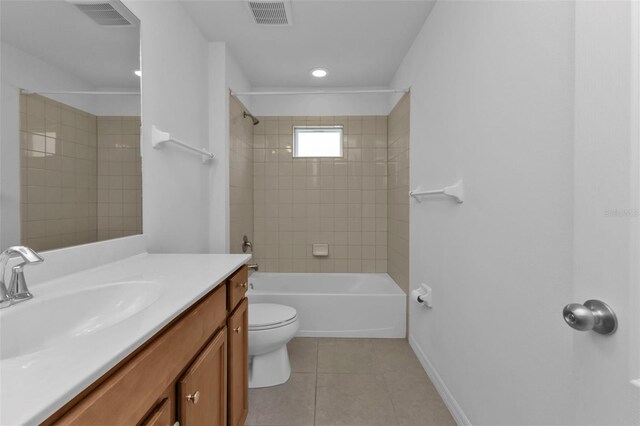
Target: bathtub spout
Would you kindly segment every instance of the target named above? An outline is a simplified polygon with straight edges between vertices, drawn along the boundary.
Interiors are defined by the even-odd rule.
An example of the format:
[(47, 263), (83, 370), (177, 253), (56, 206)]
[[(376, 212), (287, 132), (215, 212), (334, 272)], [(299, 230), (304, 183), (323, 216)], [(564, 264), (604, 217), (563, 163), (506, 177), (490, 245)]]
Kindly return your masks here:
[(258, 271), (259, 269), (259, 265), (257, 264), (247, 264), (248, 269), (254, 271)]

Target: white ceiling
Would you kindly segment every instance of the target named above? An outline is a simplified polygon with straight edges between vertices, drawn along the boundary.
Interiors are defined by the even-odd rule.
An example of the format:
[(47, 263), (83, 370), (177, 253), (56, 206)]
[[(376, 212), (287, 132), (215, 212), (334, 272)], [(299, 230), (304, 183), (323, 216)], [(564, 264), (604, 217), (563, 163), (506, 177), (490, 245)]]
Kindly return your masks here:
[(133, 75), (133, 70), (139, 69), (139, 27), (126, 27), (110, 28), (97, 25), (74, 6), (63, 0), (29, 1), (19, 1), (1, 0), (0, 5), (0, 39), (42, 60), (84, 80), (98, 88), (139, 89), (139, 78)]
[[(388, 86), (403, 58), (418, 33), (435, 2), (431, 0), (362, 0), (354, 1), (326, 0), (292, 0), (293, 26), (260, 26), (255, 24), (245, 1), (241, 0), (217, 0), (201, 1), (185, 0), (185, 7), (210, 41), (222, 41), (226, 42), (254, 87), (383, 87)], [(330, 74), (322, 80), (311, 77), (309, 71), (317, 67), (327, 68)]]

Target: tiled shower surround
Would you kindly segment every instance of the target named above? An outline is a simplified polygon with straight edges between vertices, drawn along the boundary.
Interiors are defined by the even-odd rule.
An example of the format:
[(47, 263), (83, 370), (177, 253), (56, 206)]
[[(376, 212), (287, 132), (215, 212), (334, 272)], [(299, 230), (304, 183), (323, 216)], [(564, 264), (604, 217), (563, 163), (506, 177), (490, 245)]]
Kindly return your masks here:
[(104, 116), (98, 116), (97, 122), (98, 167), (97, 172), (98, 203), (97, 212), (97, 240), (102, 240), (138, 234), (142, 233), (142, 194), (140, 144), (140, 117)]
[[(100, 223), (100, 211), (107, 211), (114, 216), (120, 212), (119, 198), (115, 192), (108, 195), (113, 197), (100, 204), (98, 175), (105, 170), (110, 184), (124, 189), (124, 171), (133, 168), (138, 170), (138, 182), (131, 185), (137, 187), (134, 203), (141, 203), (139, 176), (139, 142), (131, 153), (135, 156), (131, 166), (125, 164), (125, 158), (131, 158), (120, 141), (112, 145), (113, 151), (100, 150), (98, 121), (102, 118), (39, 95), (20, 95), (21, 183), (21, 239), (23, 244), (38, 250), (46, 250), (92, 242), (102, 239), (141, 233), (141, 221), (139, 217), (127, 231), (101, 233), (100, 227), (118, 225), (121, 221), (115, 220), (106, 225)], [(139, 127), (139, 117), (118, 117), (117, 120), (130, 122), (133, 127)], [(113, 134), (124, 131), (114, 125), (109, 131), (111, 135), (106, 139), (122, 141)], [(132, 136), (134, 142), (139, 139), (139, 129), (138, 136)], [(114, 166), (103, 166), (110, 162)]]
[(410, 123), (410, 95), (406, 94), (398, 103), (389, 115), (388, 127), (388, 273), (403, 290), (408, 293), (409, 289), (409, 200), (409, 145)]
[(253, 199), (253, 176), (252, 172), (253, 164), (253, 125), (251, 119), (243, 117), (245, 109), (241, 102), (236, 97), (230, 97), (230, 153), (229, 158), (230, 182), (230, 253), (242, 253), (242, 247), (241, 243), (243, 235), (247, 235), (249, 240), (253, 242), (254, 223), (253, 212), (254, 208)]
[[(262, 117), (260, 124), (254, 127), (253, 151), (254, 197), (254, 259), (263, 271), (276, 272), (387, 272), (387, 116), (353, 116), (323, 117)], [(293, 129), (294, 125), (344, 125), (344, 157), (324, 159), (294, 159), (292, 155)], [(329, 243), (329, 257), (313, 257), (312, 243)]]

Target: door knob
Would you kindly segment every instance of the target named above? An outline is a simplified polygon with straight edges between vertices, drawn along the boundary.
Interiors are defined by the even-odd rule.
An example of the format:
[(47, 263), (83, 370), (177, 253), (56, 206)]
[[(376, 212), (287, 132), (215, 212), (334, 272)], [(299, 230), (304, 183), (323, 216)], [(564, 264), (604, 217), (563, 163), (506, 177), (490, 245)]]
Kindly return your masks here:
[(597, 300), (588, 300), (583, 304), (573, 303), (565, 306), (563, 310), (563, 317), (566, 323), (571, 327), (580, 331), (587, 331), (592, 330), (600, 334), (609, 335), (614, 333), (617, 328), (617, 318), (613, 310), (604, 302)]

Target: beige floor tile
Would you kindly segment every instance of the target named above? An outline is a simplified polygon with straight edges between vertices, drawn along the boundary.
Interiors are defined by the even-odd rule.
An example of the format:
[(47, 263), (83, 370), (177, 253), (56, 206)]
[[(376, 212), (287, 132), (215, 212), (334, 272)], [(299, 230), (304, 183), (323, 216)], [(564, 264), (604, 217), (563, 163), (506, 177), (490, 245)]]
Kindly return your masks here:
[(418, 371), (410, 372), (386, 372), (383, 377), (393, 403), (397, 421), (402, 426), (415, 426), (430, 425), (437, 426), (456, 425), (448, 410), (432, 383), (422, 368)]
[(386, 425), (411, 426), (443, 426), (456, 424), (407, 342), (403, 339), (368, 339), (294, 338), (288, 346), (293, 373), (289, 383), (277, 387), (250, 390), (250, 410), (246, 425), (293, 426), (313, 425), (315, 416), (315, 425), (366, 426)]
[(292, 372), (311, 372), (315, 373), (317, 368), (318, 346), (318, 342), (316, 338), (304, 338), (296, 337), (287, 346), (292, 370)]
[(330, 425), (353, 426), (367, 426), (384, 425), (388, 426), (396, 424), (394, 409), (390, 396), (386, 389), (384, 376), (375, 374), (332, 374), (318, 373), (317, 383), (316, 409), (315, 424), (319, 426)]
[(292, 373), (288, 382), (279, 386), (257, 389), (250, 389), (249, 396), (249, 413), (246, 424), (251, 425), (304, 426), (314, 424), (316, 375), (312, 373)]
[(378, 373), (381, 369), (377, 358), (374, 352), (373, 344), (370, 339), (318, 339), (318, 373)]
[(396, 371), (403, 372), (408, 372), (423, 371), (422, 367), (419, 362), (415, 354), (406, 339), (372, 339), (373, 348), (381, 372), (392, 372)]

